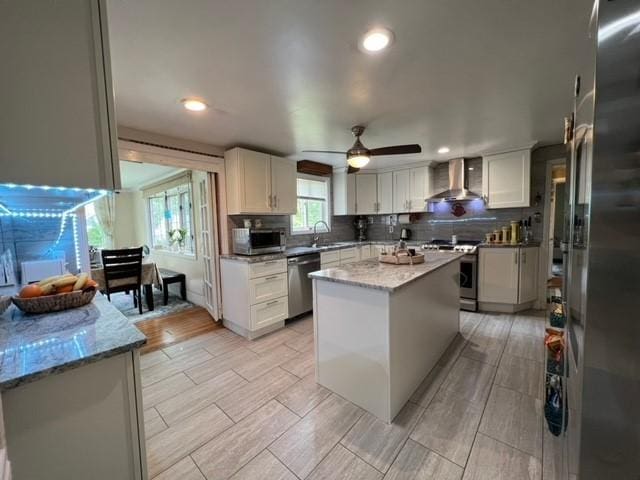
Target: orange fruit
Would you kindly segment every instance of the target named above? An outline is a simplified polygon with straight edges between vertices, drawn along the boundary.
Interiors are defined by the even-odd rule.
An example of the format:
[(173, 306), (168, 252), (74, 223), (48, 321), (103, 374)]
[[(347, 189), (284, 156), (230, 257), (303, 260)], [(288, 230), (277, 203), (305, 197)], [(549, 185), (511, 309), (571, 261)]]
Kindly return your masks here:
[(36, 284), (31, 284), (23, 287), (18, 295), (22, 298), (33, 298), (41, 296), (43, 294), (42, 290), (40, 286)]
[(92, 287), (96, 287), (97, 289), (98, 285), (97, 282), (96, 282), (92, 279), (88, 279), (85, 284), (84, 287), (85, 288)]
[(56, 293), (58, 294), (63, 293), (68, 293), (73, 291), (73, 284), (70, 284), (56, 289)]

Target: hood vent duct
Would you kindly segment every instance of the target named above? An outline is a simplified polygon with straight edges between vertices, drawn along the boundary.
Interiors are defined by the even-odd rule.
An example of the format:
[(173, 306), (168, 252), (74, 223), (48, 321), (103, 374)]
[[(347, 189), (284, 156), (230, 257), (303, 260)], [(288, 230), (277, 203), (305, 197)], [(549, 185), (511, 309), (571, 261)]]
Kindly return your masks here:
[(468, 201), (482, 198), (481, 195), (471, 192), (468, 188), (468, 173), (465, 164), (465, 160), (462, 158), (450, 160), (448, 165), (449, 171), (449, 189), (432, 196), (425, 201), (429, 202), (450, 201)]

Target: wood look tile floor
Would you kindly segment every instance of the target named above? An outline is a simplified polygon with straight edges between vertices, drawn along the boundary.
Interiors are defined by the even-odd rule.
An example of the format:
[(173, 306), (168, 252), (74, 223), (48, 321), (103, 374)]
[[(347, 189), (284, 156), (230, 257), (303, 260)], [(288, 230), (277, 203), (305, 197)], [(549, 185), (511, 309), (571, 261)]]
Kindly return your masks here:
[[(169, 345), (154, 340), (155, 351), (142, 355), (141, 362), (149, 479), (214, 480), (420, 479), (425, 480), (543, 480), (554, 480), (553, 440), (542, 422), (544, 312), (508, 315), (461, 312), (461, 331), (431, 372), (425, 372), (425, 379), (392, 424), (387, 424), (314, 382), (313, 325), (311, 315), (289, 324), (284, 329), (252, 342), (216, 325), (179, 342), (170, 334)], [(192, 333), (201, 319), (187, 320), (186, 330)]]

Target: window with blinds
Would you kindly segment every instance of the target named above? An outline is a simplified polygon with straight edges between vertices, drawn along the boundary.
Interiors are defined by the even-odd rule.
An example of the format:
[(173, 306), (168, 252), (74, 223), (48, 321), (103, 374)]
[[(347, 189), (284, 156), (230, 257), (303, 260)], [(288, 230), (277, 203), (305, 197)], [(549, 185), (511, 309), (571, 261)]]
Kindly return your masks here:
[[(297, 180), (297, 213), (291, 217), (291, 232), (297, 234), (312, 233), (314, 225), (319, 221), (323, 221), (330, 225), (331, 210), (330, 199), (330, 177), (323, 177), (299, 174)], [(327, 232), (326, 227), (319, 224), (317, 232)]]

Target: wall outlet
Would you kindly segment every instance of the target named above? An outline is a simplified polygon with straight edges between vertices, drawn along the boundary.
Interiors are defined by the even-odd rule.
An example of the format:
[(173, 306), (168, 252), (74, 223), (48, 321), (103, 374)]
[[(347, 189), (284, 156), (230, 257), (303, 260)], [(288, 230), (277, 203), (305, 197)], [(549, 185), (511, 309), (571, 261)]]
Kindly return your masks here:
[(393, 232), (394, 234), (394, 227), (393, 225), (389, 225), (388, 228), (388, 233), (392, 234)]

